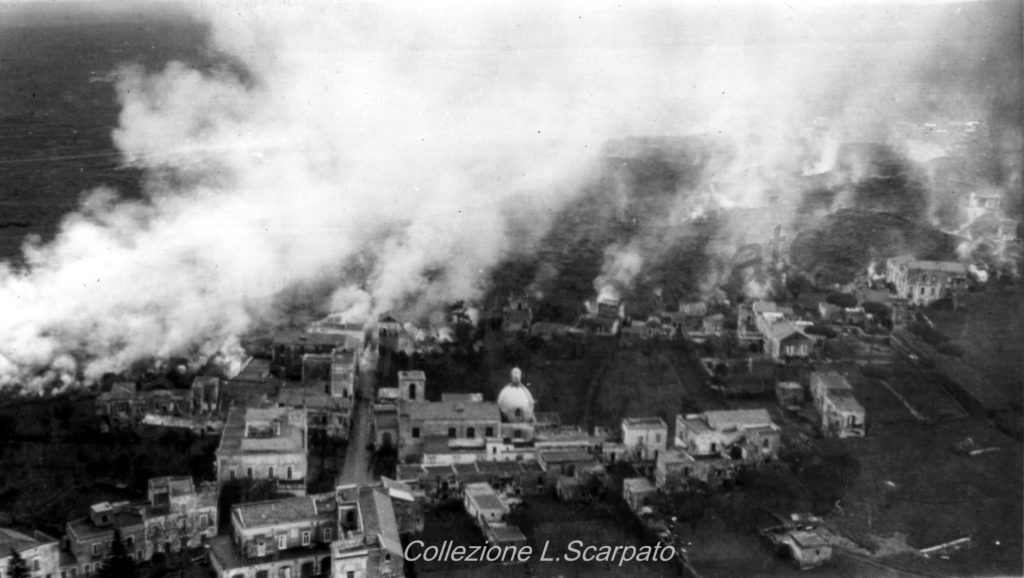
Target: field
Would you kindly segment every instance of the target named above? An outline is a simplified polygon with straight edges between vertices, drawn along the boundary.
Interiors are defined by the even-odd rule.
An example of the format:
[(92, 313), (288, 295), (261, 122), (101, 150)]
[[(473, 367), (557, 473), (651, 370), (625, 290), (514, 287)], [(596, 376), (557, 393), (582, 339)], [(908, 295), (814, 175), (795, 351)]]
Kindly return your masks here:
[(981, 373), (1005, 395), (1019, 412), (1022, 406), (1022, 393), (1024, 389), (1024, 357), (1019, 349), (1024, 340), (1024, 313), (1021, 309), (1024, 287), (1021, 283), (1006, 285), (998, 281), (993, 281), (981, 291), (969, 294), (963, 300), (964, 309), (954, 311), (947, 309), (929, 309), (926, 314), (939, 330), (965, 351), (963, 361)]

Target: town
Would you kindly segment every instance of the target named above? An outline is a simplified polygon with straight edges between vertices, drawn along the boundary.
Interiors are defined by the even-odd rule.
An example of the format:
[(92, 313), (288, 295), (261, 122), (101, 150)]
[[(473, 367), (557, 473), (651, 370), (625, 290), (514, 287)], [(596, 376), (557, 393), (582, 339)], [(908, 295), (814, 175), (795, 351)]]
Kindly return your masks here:
[(498, 8), (302, 2), (158, 2), (139, 8), (98, 1), (0, 4), (0, 578), (274, 578), (882, 576), (941, 577), (1024, 575), (1024, 322), (1020, 19), (1019, 1), (764, 3), (527, 4)]

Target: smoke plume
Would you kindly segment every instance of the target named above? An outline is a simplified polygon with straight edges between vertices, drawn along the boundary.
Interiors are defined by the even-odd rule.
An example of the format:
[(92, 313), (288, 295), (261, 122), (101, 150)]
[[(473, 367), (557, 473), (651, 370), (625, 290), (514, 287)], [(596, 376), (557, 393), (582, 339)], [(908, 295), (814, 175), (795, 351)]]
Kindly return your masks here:
[[(806, 167), (790, 136), (804, 119), (833, 114), (856, 118), (839, 94), (861, 93), (850, 84), (906, 78), (882, 63), (887, 44), (870, 45), (874, 29), (843, 12), (837, 15), (809, 4), (728, 4), (707, 9), (698, 5), (527, 2), (480, 7), (477, 3), (255, 3), (239, 2), (190, 4), (196, 16), (211, 24), (210, 49), (219, 64), (198, 68), (172, 61), (155, 73), (126, 63), (116, 74), (122, 113), (114, 136), (126, 164), (146, 171), (146, 199), (128, 202), (110, 190), (93, 191), (65, 221), (53, 243), (27, 243), (25, 267), (0, 266), (0, 384), (87, 383), (142, 359), (181, 355), (197, 361), (237, 348), (237, 338), (269, 317), (268, 302), (284, 288), (326, 282), (335, 288), (329, 306), (347, 320), (371, 322), (388, 309), (410, 319), (422, 319), (454, 300), (473, 300), (483, 293), (488, 272), (510, 249), (509, 218), (529, 213), (539, 237), (557, 210), (575, 199), (607, 140), (632, 135), (720, 134), (730, 136), (737, 152), (715, 177), (714, 193), (720, 202), (752, 207), (785, 166)], [(612, 253), (609, 276), (635, 275), (640, 255)]]

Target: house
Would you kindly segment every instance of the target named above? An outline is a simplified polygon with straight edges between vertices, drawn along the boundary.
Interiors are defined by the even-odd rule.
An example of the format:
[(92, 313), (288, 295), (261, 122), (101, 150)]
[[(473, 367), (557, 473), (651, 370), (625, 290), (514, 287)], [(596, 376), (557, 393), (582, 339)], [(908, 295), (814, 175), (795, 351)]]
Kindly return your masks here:
[(304, 495), (307, 470), (308, 432), (306, 411), (287, 408), (250, 408), (234, 407), (229, 412), (216, 454), (217, 482), (222, 485), (235, 479), (264, 480), (273, 480), (280, 491), (297, 495)]
[(60, 566), (60, 550), (58, 540), (38, 531), (33, 531), (29, 533), (19, 531), (12, 528), (0, 528), (0, 576), (8, 576), (8, 571), (13, 552), (17, 552), (25, 562), (31, 578), (52, 578), (58, 574)]
[(667, 492), (675, 492), (690, 486), (697, 460), (683, 449), (673, 447), (659, 454), (655, 467), (655, 482), (658, 489)]
[(532, 310), (525, 296), (517, 295), (510, 295), (507, 303), (502, 309), (502, 332), (508, 336), (516, 336), (525, 335), (529, 333), (532, 320)]
[(940, 299), (967, 289), (968, 275), (967, 266), (962, 263), (943, 261), (920, 261), (907, 256), (888, 258), (886, 266), (886, 281), (893, 285), (897, 296), (917, 305), (926, 305)]
[(380, 487), (341, 486), (335, 492), (236, 505), (232, 510), (232, 532), (230, 536), (219, 536), (212, 541), (210, 551), (211, 567), (218, 578), (257, 578), (313, 576), (391, 576), (400, 578), (403, 574), (403, 556), (393, 506), (387, 490)]
[(329, 379), (330, 387), (329, 391), (332, 397), (341, 398), (349, 400), (354, 399), (356, 392), (356, 386), (359, 373), (359, 357), (358, 350), (344, 349), (335, 349), (328, 360), (330, 374)]
[(487, 438), (497, 438), (501, 433), (501, 413), (496, 402), (439, 401), (439, 402), (403, 403), (399, 405), (398, 420), (399, 424), (398, 447), (399, 460), (406, 461), (416, 458), (438, 464), (464, 460), (473, 461), (487, 454)]
[(785, 409), (798, 409), (802, 406), (805, 399), (804, 390), (803, 386), (799, 382), (784, 381), (776, 383), (775, 393), (779, 406)]
[(779, 552), (792, 559), (800, 569), (808, 569), (820, 566), (830, 560), (832, 556), (832, 546), (818, 530), (812, 527), (807, 529), (784, 525), (761, 530), (760, 534)]
[(148, 501), (139, 503), (125, 502), (102, 502), (91, 505), (89, 517), (69, 521), (66, 525), (67, 554), (61, 564), (61, 572), (66, 575), (87, 575), (99, 569), (109, 553), (115, 530), (119, 531), (128, 554), (138, 562), (150, 560), (157, 553), (167, 554), (201, 546), (217, 535), (218, 517), (216, 484), (202, 484), (197, 488), (190, 477), (162, 477), (148, 480)]
[(362, 341), (345, 333), (298, 330), (279, 331), (274, 335), (271, 350), (271, 373), (281, 378), (294, 381), (326, 381), (329, 377), (331, 357), (335, 350), (343, 350), (356, 351)]
[(639, 511), (647, 497), (651, 496), (657, 492), (657, 488), (646, 478), (640, 477), (634, 478), (627, 478), (623, 480), (623, 499), (634, 512)]
[(815, 344), (815, 340), (790, 321), (783, 320), (772, 324), (765, 329), (764, 334), (765, 351), (774, 359), (778, 360), (809, 357)]
[(489, 484), (485, 482), (467, 483), (463, 489), (463, 504), (466, 511), (483, 532), (487, 523), (503, 521), (505, 517), (509, 512), (509, 508)]
[(587, 302), (586, 307), (587, 313), (580, 318), (577, 324), (578, 328), (584, 331), (589, 335), (600, 337), (610, 337), (618, 335), (621, 324), (625, 317), (625, 303), (613, 299), (603, 298), (598, 300), (593, 304)]
[(675, 446), (683, 449), (695, 456), (710, 456), (727, 454), (734, 459), (760, 460), (774, 457), (778, 449), (781, 431), (764, 408), (749, 410), (725, 410), (709, 411), (702, 414), (677, 415)]
[(306, 411), (308, 427), (311, 432), (320, 432), (328, 438), (337, 439), (347, 439), (351, 423), (352, 407), (355, 400), (351, 397), (336, 397), (325, 392), (322, 385), (290, 385), (282, 388), (278, 393), (276, 403), (280, 407)]
[(865, 433), (865, 411), (854, 396), (853, 389), (845, 377), (834, 371), (827, 372), (812, 372), (810, 378), (810, 388), (811, 396), (820, 415), (822, 432), (827, 436), (843, 438), (850, 437), (863, 437)]
[(623, 459), (656, 460), (659, 453), (665, 450), (668, 446), (668, 427), (660, 417), (646, 417), (644, 418), (623, 418), (621, 425), (622, 439), (629, 457), (623, 456)]

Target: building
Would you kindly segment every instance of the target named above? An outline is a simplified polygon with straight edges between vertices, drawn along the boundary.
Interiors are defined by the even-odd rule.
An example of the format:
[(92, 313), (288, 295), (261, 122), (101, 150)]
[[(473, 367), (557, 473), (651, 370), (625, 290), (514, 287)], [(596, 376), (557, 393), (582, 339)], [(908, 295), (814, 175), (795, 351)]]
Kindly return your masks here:
[(967, 289), (968, 277), (968, 268), (963, 263), (944, 261), (920, 261), (907, 256), (888, 258), (886, 269), (886, 281), (894, 286), (897, 297), (908, 300), (912, 304), (925, 305)]
[(625, 317), (625, 304), (616, 299), (600, 298), (594, 303), (586, 303), (586, 313), (578, 320), (577, 327), (589, 335), (601, 337), (610, 337), (618, 335), (621, 323)]
[(426, 377), (424, 372), (420, 370), (413, 370), (411, 371), (398, 371), (398, 382), (399, 398), (404, 402), (426, 402)]
[(806, 358), (811, 355), (815, 341), (812, 337), (808, 336), (796, 325), (789, 321), (783, 320), (773, 324), (765, 329), (764, 336), (765, 351), (775, 360)]
[(622, 440), (630, 458), (640, 460), (656, 460), (660, 452), (668, 448), (668, 428), (665, 422), (659, 417), (647, 417), (643, 418), (623, 418), (621, 424)]
[(810, 390), (812, 398), (821, 418), (821, 430), (827, 436), (844, 438), (849, 437), (863, 437), (865, 433), (865, 410), (856, 399), (852, 387), (845, 377), (834, 371), (827, 372), (812, 372), (810, 378)]
[(755, 467), (777, 455), (780, 441), (780, 428), (775, 424), (765, 409), (711, 411), (700, 414), (677, 415), (674, 447), (658, 455), (655, 466), (655, 477), (658, 487), (666, 491), (677, 491), (691, 486), (696, 482), (713, 487), (734, 479), (742, 468)]
[(532, 310), (526, 297), (521, 295), (510, 295), (507, 303), (502, 309), (502, 322), (501, 329), (504, 334), (510, 336), (523, 336), (528, 335), (532, 321)]
[(306, 411), (287, 408), (271, 408), (263, 409), (234, 407), (229, 413), (216, 454), (217, 482), (221, 484), (238, 479), (261, 480), (273, 480), (277, 485), (279, 491), (300, 495), (304, 495), (307, 470), (308, 432)]
[(306, 411), (308, 428), (311, 433), (320, 433), (328, 438), (337, 439), (347, 439), (350, 430), (353, 404), (354, 400), (349, 396), (339, 397), (328, 394), (321, 383), (316, 385), (289, 385), (280, 389), (275, 400), (279, 407)]
[(103, 502), (91, 505), (89, 517), (69, 521), (66, 525), (67, 554), (61, 564), (61, 573), (66, 576), (87, 575), (97, 571), (109, 555), (115, 531), (118, 531), (129, 555), (139, 562), (150, 560), (157, 553), (169, 554), (203, 546), (218, 533), (217, 488), (215, 484), (203, 484), (196, 488), (190, 477), (162, 477), (148, 480), (148, 501), (139, 503), (125, 502)]
[(8, 571), (13, 552), (17, 552), (25, 562), (31, 578), (51, 578), (56, 577), (60, 566), (60, 550), (58, 540), (38, 531), (26, 533), (10, 528), (0, 528), (0, 576), (8, 576)]
[(773, 458), (777, 453), (780, 437), (780, 427), (775, 424), (766, 410), (761, 409), (751, 410), (729, 410), (709, 411), (702, 414), (677, 415), (675, 446), (683, 449), (695, 456), (710, 456), (726, 454), (735, 459)]
[(776, 398), (780, 407), (787, 409), (799, 409), (803, 404), (805, 400), (805, 394), (803, 386), (799, 382), (783, 381), (776, 384), (775, 390)]
[(237, 505), (232, 510), (232, 535), (218, 537), (212, 541), (210, 552), (211, 567), (219, 578), (270, 578), (312, 576), (365, 577), (403, 577), (403, 555), (391, 500), (385, 488), (344, 486), (334, 492)]
[(327, 381), (330, 377), (332, 363), (331, 358), (335, 351), (358, 351), (361, 345), (361, 339), (344, 332), (294, 330), (278, 332), (273, 338), (271, 353), (271, 373), (278, 377), (293, 381)]
[(403, 461), (418, 459), (433, 463), (448, 461), (475, 461), (479, 454), (485, 453), (487, 438), (494, 438), (500, 434), (501, 419), (498, 405), (493, 402), (470, 402), (454, 401), (411, 403), (400, 402), (398, 412), (398, 447), (399, 459)]
[(779, 552), (790, 558), (801, 569), (808, 569), (820, 566), (830, 560), (832, 556), (832, 546), (818, 530), (813, 528), (807, 529), (796, 528), (785, 525), (765, 529), (759, 533)]
[(638, 477), (636, 478), (628, 478), (623, 480), (623, 499), (634, 512), (639, 511), (644, 504), (646, 498), (656, 493), (658, 489), (646, 478)]

